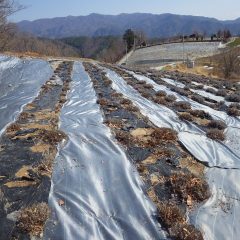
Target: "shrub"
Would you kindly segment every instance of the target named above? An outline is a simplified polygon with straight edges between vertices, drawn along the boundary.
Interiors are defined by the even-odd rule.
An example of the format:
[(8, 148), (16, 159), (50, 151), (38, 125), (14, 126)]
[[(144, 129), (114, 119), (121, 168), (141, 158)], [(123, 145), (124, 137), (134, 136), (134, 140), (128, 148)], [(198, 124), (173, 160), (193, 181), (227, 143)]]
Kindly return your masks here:
[(207, 135), (206, 133), (207, 137), (208, 137), (214, 140), (224, 141), (225, 139), (225, 137), (223, 131), (218, 129), (210, 129), (207, 131)]

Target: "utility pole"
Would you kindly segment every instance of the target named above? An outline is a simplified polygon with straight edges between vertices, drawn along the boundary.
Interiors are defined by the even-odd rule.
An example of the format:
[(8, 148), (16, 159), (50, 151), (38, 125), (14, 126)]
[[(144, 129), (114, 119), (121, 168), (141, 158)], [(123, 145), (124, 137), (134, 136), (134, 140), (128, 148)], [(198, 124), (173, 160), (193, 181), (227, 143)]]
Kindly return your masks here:
[(185, 45), (184, 40), (184, 35), (182, 35), (183, 49), (183, 64), (185, 61), (185, 48), (184, 43)]

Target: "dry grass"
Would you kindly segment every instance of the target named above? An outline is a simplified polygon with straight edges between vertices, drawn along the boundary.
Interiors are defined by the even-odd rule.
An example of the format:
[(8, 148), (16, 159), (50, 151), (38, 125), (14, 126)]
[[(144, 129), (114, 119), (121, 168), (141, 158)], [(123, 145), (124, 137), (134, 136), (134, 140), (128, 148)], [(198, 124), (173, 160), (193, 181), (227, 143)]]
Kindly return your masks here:
[(189, 112), (192, 116), (197, 117), (203, 119), (207, 119), (211, 120), (212, 119), (211, 115), (206, 112), (202, 110), (190, 110)]
[(11, 124), (11, 125), (7, 127), (6, 132), (8, 133), (17, 132), (15, 131), (20, 131), (21, 129), (20, 125), (16, 123), (15, 123)]
[(54, 145), (55, 145), (61, 142), (62, 140), (67, 138), (66, 134), (61, 131), (57, 130), (49, 130), (41, 129), (39, 132), (39, 136), (42, 141), (49, 144)]
[(101, 98), (97, 100), (97, 104), (100, 104), (98, 105), (104, 106), (108, 105), (108, 100), (104, 98)]
[(176, 204), (169, 202), (168, 203), (164, 202), (161, 202), (157, 204), (160, 215), (161, 220), (164, 225), (168, 228), (169, 232), (171, 238), (178, 240), (203, 240), (202, 233), (193, 226), (186, 223), (186, 220), (184, 214)]
[(193, 116), (189, 113), (182, 113), (180, 114), (179, 115), (179, 119), (184, 121), (188, 121), (192, 122), (193, 120)]
[(116, 131), (115, 136), (116, 134), (116, 138), (121, 144), (126, 145), (128, 145), (133, 143), (133, 139), (129, 133), (128, 132), (120, 131)]
[(34, 236), (41, 237), (43, 232), (44, 226), (49, 216), (49, 209), (47, 204), (45, 203), (38, 203), (24, 209), (22, 209), (18, 217), (17, 226), (17, 228), (21, 231), (25, 233), (28, 233)]
[(120, 103), (121, 104), (125, 105), (129, 105), (133, 103), (128, 99), (125, 99), (125, 98), (121, 100)]
[(166, 97), (165, 95), (165, 100), (168, 102), (174, 102), (176, 99), (177, 98), (173, 95), (167, 95)]
[(235, 117), (240, 116), (240, 112), (237, 108), (233, 108), (229, 107), (227, 110), (227, 114), (230, 116), (231, 116)]
[(119, 129), (122, 128), (123, 124), (122, 126), (122, 121), (118, 119), (109, 119), (104, 122), (104, 123), (111, 128), (115, 128)]
[(155, 128), (153, 132), (150, 136), (151, 136), (151, 140), (150, 140), (149, 144), (155, 146), (153, 145), (158, 145), (164, 143), (170, 142), (174, 142), (178, 140), (177, 134), (174, 130), (167, 128)]
[(115, 92), (111, 94), (111, 97), (118, 98), (123, 97), (123, 94)]
[(158, 91), (157, 93), (156, 91), (156, 96), (161, 97), (165, 97), (167, 95), (166, 92), (162, 91)]
[(208, 138), (210, 138), (214, 140), (224, 141), (225, 139), (225, 137), (223, 131), (218, 129), (210, 129), (206, 132), (208, 133), (206, 134)]
[(139, 112), (139, 109), (135, 106), (132, 104), (128, 105), (127, 106), (126, 104), (125, 109), (131, 112)]
[(188, 102), (182, 101), (178, 101), (180, 102), (175, 102), (174, 105), (176, 108), (183, 110), (191, 109), (191, 104)]
[(209, 198), (209, 194), (208, 187), (207, 183), (201, 178), (199, 178), (189, 173), (179, 173), (172, 175), (167, 181), (167, 185), (169, 185), (172, 190), (173, 193), (177, 195), (179, 199), (189, 205), (189, 201), (194, 201), (199, 203)]
[(22, 112), (19, 116), (19, 120), (25, 120), (33, 116), (33, 114), (28, 112)]
[(156, 96), (158, 97), (154, 97), (153, 101), (154, 99), (154, 103), (155, 101), (157, 104), (164, 105), (168, 105), (168, 103), (165, 99), (165, 97), (160, 97)]
[(208, 125), (208, 127), (217, 129), (222, 130), (224, 130), (227, 126), (223, 121), (217, 120), (212, 120)]

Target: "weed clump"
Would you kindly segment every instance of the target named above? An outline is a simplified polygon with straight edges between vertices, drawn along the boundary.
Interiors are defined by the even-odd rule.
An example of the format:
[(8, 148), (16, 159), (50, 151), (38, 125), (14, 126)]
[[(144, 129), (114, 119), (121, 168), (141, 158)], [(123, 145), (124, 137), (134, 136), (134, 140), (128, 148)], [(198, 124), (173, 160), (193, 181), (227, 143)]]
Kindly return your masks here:
[(160, 214), (161, 222), (168, 228), (170, 236), (174, 239), (181, 240), (203, 240), (202, 233), (193, 226), (186, 223), (186, 220), (184, 215), (180, 208), (176, 206), (176, 204), (169, 202), (171, 203), (162, 202), (157, 205)]
[(199, 103), (203, 104), (205, 100), (204, 99), (202, 96), (197, 95), (193, 95), (192, 97), (192, 101), (193, 100)]
[(217, 96), (220, 96), (225, 97), (227, 95), (227, 91), (224, 89), (219, 89), (216, 93)]
[(19, 124), (15, 123), (11, 124), (6, 130), (8, 132), (14, 132), (22, 130), (21, 129)]
[(194, 176), (193, 174), (187, 173), (177, 173), (179, 174), (175, 174), (168, 179), (167, 183), (175, 194), (176, 194), (181, 201), (186, 203), (186, 205), (189, 198), (193, 201), (197, 202), (201, 202), (209, 198), (209, 194), (208, 187), (207, 183), (202, 179)]
[(202, 110), (190, 110), (189, 112), (192, 116), (197, 117), (202, 119), (206, 119), (210, 120), (212, 119), (211, 115), (206, 112)]
[(188, 102), (182, 101), (178, 101), (180, 102), (176, 102), (175, 101), (174, 106), (178, 109), (184, 110), (191, 109), (191, 104)]
[(41, 129), (39, 133), (39, 136), (42, 141), (49, 144), (55, 145), (61, 142), (62, 140), (67, 138), (66, 134), (61, 131), (57, 130), (49, 130)]
[(127, 146), (133, 142), (133, 139), (129, 133), (122, 131), (116, 131), (115, 134), (117, 140), (122, 144), (126, 146)]
[(17, 224), (17, 228), (19, 228), (22, 232), (31, 234), (31, 235), (39, 237), (42, 235), (44, 226), (49, 216), (49, 209), (47, 204), (45, 203), (38, 203), (40, 204), (35, 204), (30, 207), (28, 207), (24, 209), (22, 209), (18, 217)]
[(179, 115), (179, 119), (184, 121), (188, 121), (192, 122), (193, 120), (193, 116), (189, 113), (183, 113)]
[(226, 102), (227, 101), (234, 102), (240, 102), (240, 95), (236, 94), (231, 94), (225, 97)]
[(208, 137), (214, 140), (224, 141), (225, 139), (225, 137), (223, 131), (218, 129), (210, 129), (207, 131), (207, 135), (206, 133), (207, 137)]
[(32, 116), (32, 113), (26, 112), (22, 112), (19, 116), (19, 120), (25, 120)]
[(98, 105), (104, 106), (108, 105), (108, 100), (104, 98), (101, 98), (97, 100), (97, 104), (100, 104)]
[(123, 94), (115, 92), (111, 94), (111, 97), (115, 97), (118, 98), (123, 97)]
[(167, 128), (155, 128), (153, 132), (152, 132), (150, 136), (151, 136), (151, 140), (149, 140), (149, 144), (152, 145), (158, 145), (162, 143), (165, 143), (177, 141), (178, 137), (177, 138), (177, 134), (174, 130)]
[(184, 218), (183, 212), (181, 211), (179, 207), (178, 207), (174, 204), (170, 202), (168, 203), (160, 202), (158, 205), (158, 209), (160, 213), (160, 216), (162, 221), (166, 227), (170, 228), (175, 224), (173, 223), (179, 222), (184, 223), (185, 219)]
[(124, 108), (127, 110), (131, 112), (138, 112), (139, 110), (137, 107), (132, 104), (128, 105)]
[(217, 120), (212, 120), (208, 125), (208, 127), (221, 130), (224, 130), (227, 126), (223, 121)]
[(168, 102), (174, 102), (176, 99), (177, 98), (173, 95), (167, 95), (166, 97), (165, 95), (165, 100)]
[(123, 98), (120, 102), (120, 104), (123, 104), (126, 105), (124, 104), (128, 105), (132, 103), (129, 99), (124, 98), (124, 100)]
[(156, 96), (159, 97), (165, 97), (167, 95), (166, 92), (159, 90), (161, 91), (156, 92)]
[(231, 116), (235, 117), (240, 116), (240, 111), (236, 108), (229, 107), (227, 110), (227, 114), (230, 116)]

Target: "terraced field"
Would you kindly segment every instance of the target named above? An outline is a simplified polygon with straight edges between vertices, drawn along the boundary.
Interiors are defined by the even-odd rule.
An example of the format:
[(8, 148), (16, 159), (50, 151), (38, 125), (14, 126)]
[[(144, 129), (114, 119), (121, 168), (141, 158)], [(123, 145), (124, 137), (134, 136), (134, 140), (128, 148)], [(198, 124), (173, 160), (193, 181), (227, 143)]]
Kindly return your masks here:
[(206, 42), (208, 43), (200, 42), (196, 42), (194, 43), (176, 43), (170, 44), (160, 45), (139, 49), (133, 52), (127, 61), (127, 65), (131, 67), (131, 66), (150, 67), (157, 67), (171, 63), (181, 62), (187, 59), (194, 60), (198, 58), (209, 56), (219, 53), (218, 45), (219, 47), (219, 42)]
[(146, 71), (135, 71), (117, 66), (89, 61), (21, 59), (3, 56), (0, 60), (0, 82), (1, 86), (0, 107), (0, 160), (1, 164), (0, 173), (0, 239), (147, 239), (181, 239), (190, 240), (205, 239), (209, 240), (236, 239), (239, 234), (238, 221), (240, 217), (240, 188), (238, 182), (240, 178), (240, 104), (240, 87), (238, 83), (230, 84), (224, 81), (177, 73)]

